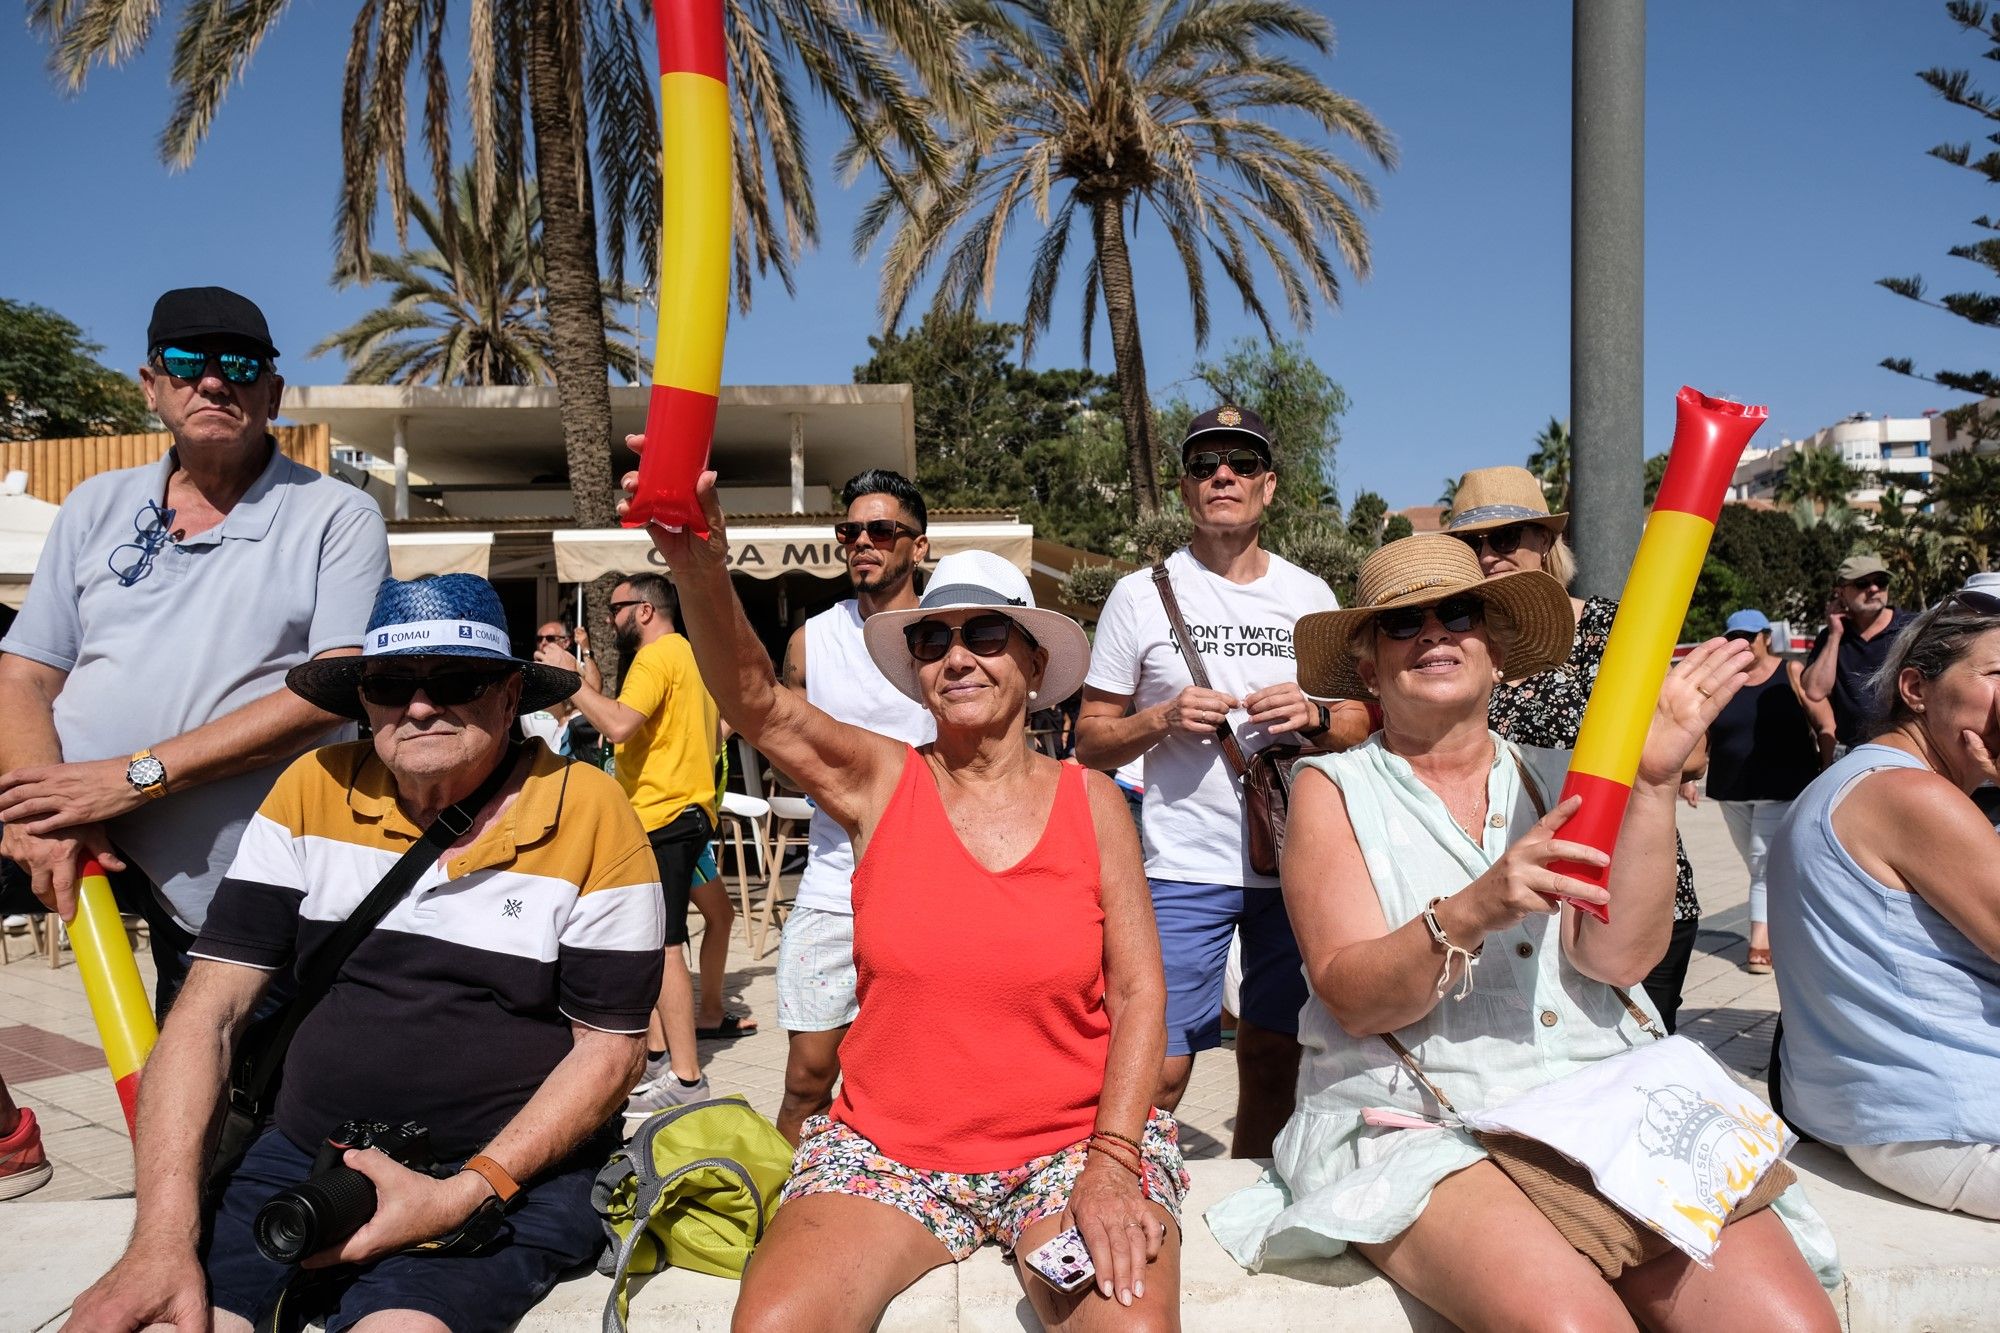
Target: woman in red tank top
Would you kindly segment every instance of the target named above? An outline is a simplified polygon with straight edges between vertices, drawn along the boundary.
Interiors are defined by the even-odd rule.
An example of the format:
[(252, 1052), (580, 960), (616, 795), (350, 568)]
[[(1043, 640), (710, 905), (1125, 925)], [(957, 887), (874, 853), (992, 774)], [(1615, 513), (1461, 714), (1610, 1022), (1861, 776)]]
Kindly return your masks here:
[[(1122, 794), (1107, 776), (1042, 757), (1026, 743), (1030, 705), (1064, 699), (1083, 684), (1089, 643), (1074, 620), (1036, 607), (1026, 578), (1003, 558), (975, 550), (942, 559), (917, 609), (877, 612), (863, 626), (869, 654), (890, 683), (935, 715), (938, 741), (919, 750), (835, 720), (780, 684), (730, 587), (723, 519), (709, 472), (699, 485), (709, 537), (650, 529), (674, 576), (687, 635), (721, 714), (852, 835), (858, 1014), (841, 1047), (843, 1086), (830, 1116), (807, 1120), (785, 1196), (744, 1277), (734, 1325), (744, 1329), (867, 1329), (920, 1274), (995, 1241), (1024, 1256), (1074, 1226), (1096, 1268), (1095, 1282), (1066, 1295), (1021, 1264), (1023, 1289), (1045, 1324), (1087, 1313), (1092, 1327), (1178, 1325), (1179, 1205), (1187, 1187), (1172, 1117), (1150, 1106), (1165, 1048), (1165, 982), (1137, 835)], [(891, 540), (923, 543), (914, 526)]]

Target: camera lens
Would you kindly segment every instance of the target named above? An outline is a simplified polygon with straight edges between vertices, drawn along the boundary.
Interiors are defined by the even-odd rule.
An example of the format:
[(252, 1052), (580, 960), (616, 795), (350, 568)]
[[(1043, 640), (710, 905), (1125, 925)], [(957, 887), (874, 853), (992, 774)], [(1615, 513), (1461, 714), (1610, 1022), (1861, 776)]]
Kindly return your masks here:
[(345, 1166), (336, 1166), (291, 1189), (280, 1191), (264, 1204), (254, 1219), (253, 1232), (260, 1251), (275, 1263), (294, 1264), (345, 1239), (370, 1220), (378, 1204), (373, 1183), (361, 1173)]

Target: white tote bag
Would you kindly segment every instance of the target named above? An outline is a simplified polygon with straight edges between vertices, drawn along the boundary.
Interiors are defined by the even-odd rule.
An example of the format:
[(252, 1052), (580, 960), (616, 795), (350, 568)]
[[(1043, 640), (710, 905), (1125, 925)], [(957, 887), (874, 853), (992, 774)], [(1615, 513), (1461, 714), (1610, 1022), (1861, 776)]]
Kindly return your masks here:
[(1687, 1038), (1675, 1036), (1621, 1053), (1502, 1104), (1462, 1116), (1464, 1123), (1479, 1130), (1512, 1132), (1542, 1141), (1587, 1168), (1604, 1196), (1706, 1267), (1731, 1211), (1791, 1149), (1797, 1139), (1768, 1105), (1737, 1083), (1711, 1055)]

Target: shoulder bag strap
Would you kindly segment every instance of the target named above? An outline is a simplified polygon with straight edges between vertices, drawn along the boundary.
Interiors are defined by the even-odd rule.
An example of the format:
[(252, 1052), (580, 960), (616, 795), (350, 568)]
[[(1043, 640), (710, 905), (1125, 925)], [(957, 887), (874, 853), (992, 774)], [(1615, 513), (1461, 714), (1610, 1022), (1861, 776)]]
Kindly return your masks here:
[(342, 923), (299, 980), (299, 989), (268, 1045), (251, 1056), (245, 1078), (229, 1092), (232, 1106), (254, 1116), (267, 1109), (262, 1104), (284, 1060), (291, 1040), (314, 1006), (324, 997), (355, 948), (407, 892), (437, 856), (471, 828), (480, 810), (500, 791), (517, 765), (525, 747), (517, 742), (509, 746), (500, 763), (472, 794), (442, 811), (389, 870), (361, 904)]
[[(1152, 564), (1151, 575), (1179, 644), (1194, 685), (1203, 689), (1213, 689), (1201, 657), (1194, 647), (1163, 560)], [(1248, 762), (1226, 719), (1215, 730), (1229, 763), (1239, 779), (1248, 771)]]

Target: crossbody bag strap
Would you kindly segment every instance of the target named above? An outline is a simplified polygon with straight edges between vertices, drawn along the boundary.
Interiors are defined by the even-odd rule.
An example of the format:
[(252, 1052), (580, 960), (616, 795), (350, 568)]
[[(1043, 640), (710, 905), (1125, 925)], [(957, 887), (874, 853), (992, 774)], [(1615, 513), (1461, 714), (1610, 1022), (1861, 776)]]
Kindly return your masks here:
[[(1194, 645), (1185, 622), (1164, 561), (1152, 564), (1151, 575), (1174, 632), (1194, 685), (1203, 689), (1213, 688), (1204, 664)], [(1226, 718), (1215, 730), (1228, 761), (1239, 779), (1248, 772), (1248, 761)]]
[[(1647, 1032), (1657, 1040), (1664, 1040), (1666, 1035), (1650, 1017), (1636, 1003), (1624, 988), (1615, 986), (1611, 988), (1632, 1018)], [(1530, 771), (1516, 749), (1513, 757), (1524, 788), (1536, 812), (1538, 819), (1545, 816), (1547, 811), (1546, 802)]]
[(402, 855), (359, 906), (344, 920), (300, 977), (299, 988), (273, 1038), (257, 1056), (242, 1084), (231, 1089), (231, 1101), (238, 1109), (254, 1115), (268, 1109), (261, 1104), (284, 1061), (291, 1039), (315, 1005), (324, 997), (356, 947), (408, 891), (439, 854), (470, 830), (480, 810), (499, 792), (517, 766), (525, 745), (511, 744), (499, 764), (472, 794), (442, 811)]

